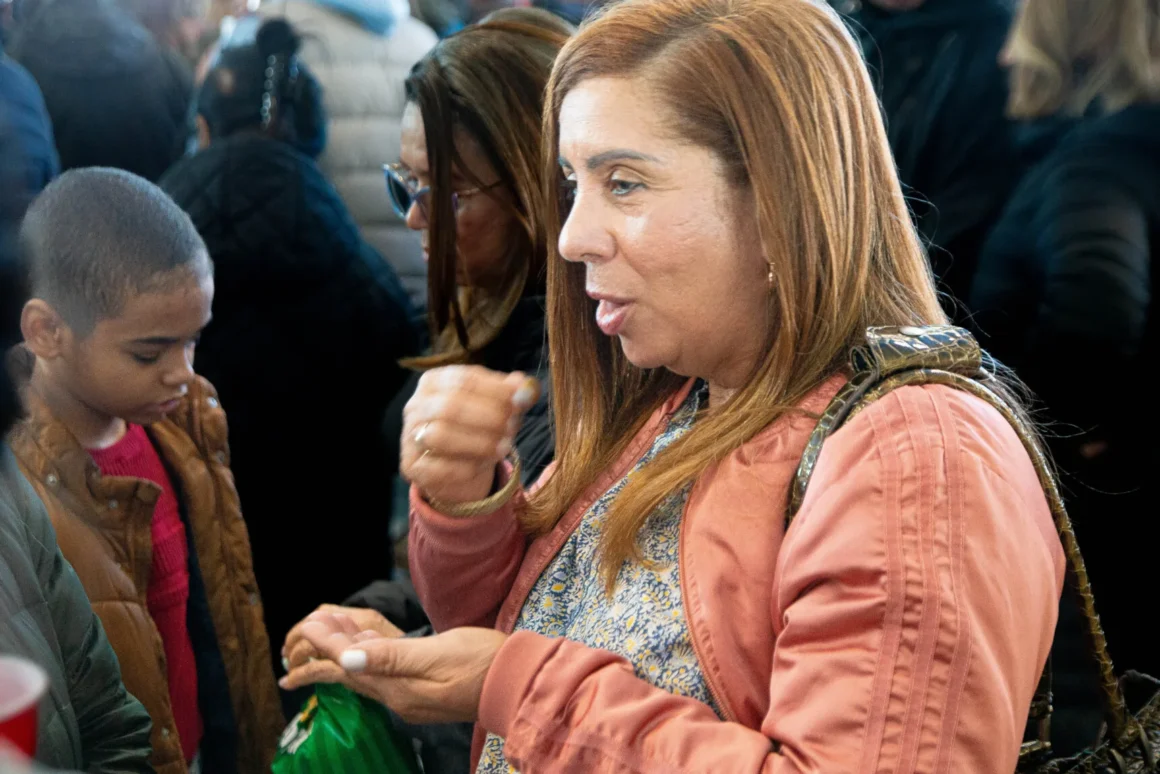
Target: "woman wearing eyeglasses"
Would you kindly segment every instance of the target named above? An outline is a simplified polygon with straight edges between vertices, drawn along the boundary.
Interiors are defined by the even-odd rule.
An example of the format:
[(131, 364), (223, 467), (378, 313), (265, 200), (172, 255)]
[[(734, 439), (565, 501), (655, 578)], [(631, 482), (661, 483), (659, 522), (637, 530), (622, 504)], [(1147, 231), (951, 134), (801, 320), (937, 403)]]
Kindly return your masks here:
[(387, 407), (408, 376), (398, 361), (421, 351), (407, 296), (391, 266), (364, 242), (335, 189), (326, 181), (313, 159), (325, 147), (326, 125), (319, 86), (297, 57), (298, 37), (286, 22), (274, 19), (261, 26), (255, 43), (225, 49), (198, 96), (198, 118), (202, 149), (176, 166), (162, 181), (163, 188), (190, 214), (214, 259), (217, 291), (212, 322), (198, 347), (197, 370), (214, 381), (229, 415), (232, 463), (252, 543), (256, 576), (264, 594), (266, 621), (272, 641), (279, 644), (291, 626), (321, 603), (341, 599), (389, 572), (393, 559), (385, 517), (391, 501), (392, 471), (398, 466), (381, 431)]
[[(476, 365), (504, 372), (519, 372), (536, 376), (545, 387), (513, 443), (522, 457), (524, 480), (531, 481), (552, 459), (554, 448), (546, 404), (548, 374), (544, 327), (547, 238), (544, 226), (548, 204), (544, 193), (541, 147), (543, 95), (555, 57), (573, 30), (569, 23), (546, 16), (541, 19), (494, 16), (439, 43), (413, 70), (405, 85), (407, 102), (403, 118), (399, 161), (385, 166), (388, 191), (394, 207), (410, 228), (421, 232), (424, 255), (428, 261), (428, 322), (433, 342), (429, 354), (406, 363), (420, 372), (451, 364)], [(403, 422), (402, 410), (418, 382), (418, 372), (394, 401), (387, 431), (389, 437), (399, 438)]]
[[(530, 483), (554, 458), (554, 440), (547, 405), (549, 379), (545, 329), (545, 267), (548, 248), (544, 225), (548, 210), (541, 154), (543, 96), (555, 57), (574, 29), (568, 23), (546, 14), (509, 13), (500, 12), (439, 43), (413, 70), (405, 85), (407, 101), (403, 119), (399, 162), (385, 165), (387, 190), (394, 208), (410, 227), (420, 232), (428, 267), (429, 300), (427, 316), (433, 342), (425, 355), (403, 361), (416, 371), (396, 397), (387, 415), (386, 437), (399, 440), (404, 422), (404, 407), (414, 393), (422, 373), (443, 366), (458, 365), (536, 377), (541, 385), (512, 444), (522, 460), (522, 480)], [(428, 622), (408, 584), (378, 581), (356, 594), (326, 600), (377, 610), (405, 630), (418, 629)], [(292, 664), (308, 654), (293, 647), (302, 641), (292, 633), (284, 653)], [(405, 484), (394, 514), (404, 520), (408, 512)], [(366, 620), (387, 625), (380, 616)]]
[[(546, 220), (557, 199), (547, 200), (541, 144), (543, 97), (555, 57), (573, 30), (570, 25), (550, 15), (522, 9), (497, 13), (439, 43), (413, 70), (407, 81), (399, 162), (385, 166), (388, 191), (394, 207), (410, 227), (420, 232), (428, 267), (428, 317), (433, 343), (427, 355), (406, 362), (418, 371), (396, 399), (388, 419), (388, 436), (399, 439), (404, 421), (403, 407), (415, 392), (421, 373), (445, 366), (465, 366), (473, 370), (510, 373), (514, 382), (534, 375), (542, 386), (539, 397), (530, 396), (524, 421), (511, 444), (522, 460), (522, 481), (531, 482), (553, 458), (555, 445), (547, 407), (548, 368), (545, 329), (545, 270), (548, 251)], [(347, 599), (347, 608), (328, 607), (319, 612), (340, 611), (359, 620), (362, 628), (392, 635), (421, 628), (427, 619), (408, 583), (379, 581)], [(464, 771), (469, 764), (471, 728), (452, 724), (408, 727), (407, 732), (422, 742), (421, 754), (431, 771)], [(302, 624), (287, 637), (282, 654), (290, 668), (302, 666), (315, 652), (301, 636)], [(408, 505), (404, 497), (396, 512), (405, 517)], [(427, 430), (436, 436), (442, 429), (433, 423)]]

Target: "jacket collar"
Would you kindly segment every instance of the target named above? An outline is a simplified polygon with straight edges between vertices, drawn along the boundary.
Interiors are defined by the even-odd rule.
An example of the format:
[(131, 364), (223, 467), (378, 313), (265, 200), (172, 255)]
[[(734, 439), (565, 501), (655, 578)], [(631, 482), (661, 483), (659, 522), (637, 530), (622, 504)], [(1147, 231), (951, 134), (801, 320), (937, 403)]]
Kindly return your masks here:
[(110, 503), (130, 499), (138, 499), (149, 505), (154, 504), (161, 490), (152, 482), (128, 477), (104, 477), (89, 453), (64, 424), (54, 416), (46, 403), (28, 387), (33, 361), (32, 354), (19, 346), (10, 359), (10, 370), (21, 389), (27, 416), (12, 432), (9, 445), (31, 475), (50, 490), (86, 500), (86, 512), (104, 511)]
[(410, 6), (407, 0), (311, 0), (314, 4), (330, 9), (351, 19), (371, 33), (385, 37), (390, 35), (401, 21), (410, 15)]

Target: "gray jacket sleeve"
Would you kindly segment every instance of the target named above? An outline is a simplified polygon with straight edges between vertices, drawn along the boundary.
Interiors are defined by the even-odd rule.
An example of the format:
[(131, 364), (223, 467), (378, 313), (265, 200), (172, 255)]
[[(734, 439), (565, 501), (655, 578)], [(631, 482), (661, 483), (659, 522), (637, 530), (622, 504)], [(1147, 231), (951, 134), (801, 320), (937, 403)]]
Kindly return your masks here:
[(6, 746), (4, 742), (0, 740), (0, 774), (82, 774), (79, 772), (45, 768), (34, 762), (29, 762), (19, 753)]
[(27, 529), (40, 583), (51, 614), (64, 663), (70, 699), (80, 732), (85, 768), (89, 774), (152, 774), (153, 768), (149, 765), (151, 720), (141, 703), (128, 693), (123, 683), (117, 658), (76, 574), (59, 549), (52, 525), (38, 498), (30, 492), (32, 505), (27, 514)]

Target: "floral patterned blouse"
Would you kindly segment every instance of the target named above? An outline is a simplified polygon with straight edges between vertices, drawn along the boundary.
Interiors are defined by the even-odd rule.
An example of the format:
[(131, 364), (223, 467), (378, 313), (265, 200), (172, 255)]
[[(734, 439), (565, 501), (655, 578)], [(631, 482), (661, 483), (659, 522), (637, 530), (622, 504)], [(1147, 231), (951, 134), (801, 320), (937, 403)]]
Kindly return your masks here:
[[(626, 475), (592, 505), (580, 524), (542, 574), (527, 598), (514, 628), (567, 639), (620, 655), (632, 663), (639, 678), (674, 694), (698, 699), (718, 712), (693, 649), (683, 606), (678, 563), (681, 519), (690, 487), (674, 492), (648, 519), (639, 540), (645, 563), (627, 562), (621, 569), (611, 598), (605, 593), (605, 585), (596, 556), (606, 513), (628, 480)], [(693, 390), (648, 451), (632, 471), (638, 470), (691, 428), (707, 395), (707, 386)], [(505, 759), (502, 738), (489, 733), (476, 774), (509, 774), (516, 771)]]

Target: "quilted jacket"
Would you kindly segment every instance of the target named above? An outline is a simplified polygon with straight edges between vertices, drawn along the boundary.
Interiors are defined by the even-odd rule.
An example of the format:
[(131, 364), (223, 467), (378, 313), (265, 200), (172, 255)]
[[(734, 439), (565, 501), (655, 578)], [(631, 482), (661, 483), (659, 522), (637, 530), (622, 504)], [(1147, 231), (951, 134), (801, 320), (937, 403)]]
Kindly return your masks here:
[(396, 269), (414, 304), (423, 306), (426, 298), (426, 270), (418, 237), (394, 214), (387, 196), (382, 165), (398, 160), (402, 114), (405, 106), (404, 82), (411, 69), (437, 42), (436, 33), (404, 11), (387, 20), (367, 7), (390, 11), (396, 2), (354, 0), (314, 2), (307, 0), (266, 0), (259, 12), (266, 17), (285, 16), (305, 38), (300, 57), (323, 86), (324, 106), (330, 119), (327, 148), (319, 159), (321, 168), (337, 189), (365, 239)]
[(38, 761), (47, 765), (104, 774), (150, 774), (150, 718), (140, 703), (126, 691), (114, 652), (74, 570), (61, 553), (43, 504), (18, 470), (7, 447), (0, 445), (0, 653), (31, 659), (49, 674), (49, 691), (40, 708), (37, 750)]
[[(226, 419), (211, 384), (197, 378), (176, 412), (146, 429), (172, 476), (190, 539), (190, 574), (189, 631), (197, 660), (199, 702), (205, 730), (202, 743), (202, 770), (222, 774), (256, 774), (268, 772), (284, 724), (262, 619), (262, 606), (251, 564), (249, 541), (230, 471)], [(73, 565), (121, 663), (127, 689), (143, 703), (153, 720), (151, 761), (158, 774), (185, 774), (187, 767), (171, 711), (162, 638), (147, 610), (146, 595), (152, 556), (151, 523), (160, 488), (152, 482), (134, 478), (103, 476), (82, 446), (33, 394), (27, 393), (29, 416), (13, 430), (9, 442), (21, 469), (47, 507), (64, 556)]]
[[(323, 603), (340, 600), (390, 571), (392, 559), (385, 515), (390, 499), (391, 473), (398, 467), (382, 428), (386, 409), (407, 375), (397, 361), (418, 351), (418, 342), (407, 297), (393, 270), (361, 238), (339, 196), (312, 161), (283, 143), (254, 135), (241, 135), (218, 142), (176, 166), (161, 185), (190, 214), (215, 263), (214, 319), (203, 334), (197, 353), (196, 369), (216, 386), (230, 418), (232, 465), (254, 549), (254, 565), (260, 588), (279, 591), (265, 599), (270, 640), (278, 646), (290, 627)], [(329, 530), (301, 530), (289, 526), (326, 518)], [(288, 473), (309, 470), (288, 483)]]

